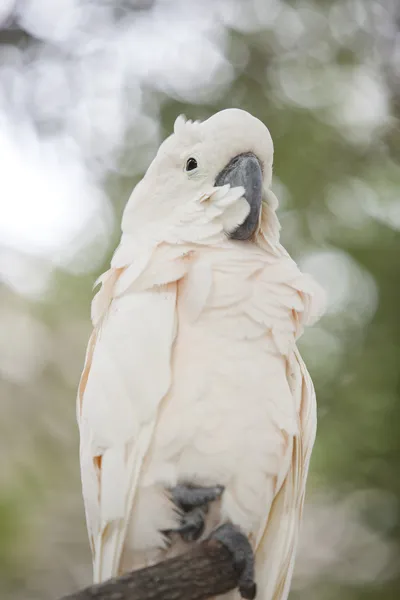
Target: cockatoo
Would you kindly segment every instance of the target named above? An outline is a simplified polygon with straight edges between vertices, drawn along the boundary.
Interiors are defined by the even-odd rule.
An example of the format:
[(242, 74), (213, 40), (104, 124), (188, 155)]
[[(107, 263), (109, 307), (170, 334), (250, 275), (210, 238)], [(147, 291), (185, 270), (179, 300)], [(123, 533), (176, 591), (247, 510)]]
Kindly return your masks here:
[(95, 582), (160, 561), (213, 534), (234, 552), (239, 531), (249, 544), (240, 594), (249, 598), (256, 594), (252, 581), (253, 565), (259, 600), (283, 600), (288, 596), (302, 514), (307, 475), (316, 429), (316, 402), (313, 384), (295, 343), (305, 328), (322, 314), (323, 293), (311, 277), (302, 273), (280, 243), (276, 198), (271, 190), (273, 143), (266, 125), (246, 111), (227, 108), (203, 122), (193, 122), (177, 117), (173, 134), (163, 142), (141, 182), (134, 189), (123, 214), (121, 241), (113, 256), (110, 269), (100, 277), (101, 287), (92, 302), (93, 332), (89, 342), (77, 399), (83, 496), (92, 555)]

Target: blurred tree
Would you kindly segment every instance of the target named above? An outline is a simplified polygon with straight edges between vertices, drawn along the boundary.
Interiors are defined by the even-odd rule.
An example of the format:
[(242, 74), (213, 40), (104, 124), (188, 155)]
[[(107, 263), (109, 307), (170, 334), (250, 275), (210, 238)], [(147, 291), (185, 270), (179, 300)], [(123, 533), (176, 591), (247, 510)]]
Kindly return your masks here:
[[(330, 302), (324, 322), (306, 335), (302, 347), (316, 384), (319, 407), (319, 430), (313, 457), (308, 506), (293, 599), (391, 600), (400, 596), (400, 572), (397, 566), (400, 538), (399, 512), (400, 408), (400, 268), (397, 260), (400, 253), (400, 138), (399, 134), (400, 100), (398, 43), (400, 6), (395, 0), (364, 2), (353, 0), (287, 2), (231, 1), (218, 3), (225, 33), (215, 43), (234, 73), (226, 79), (217, 68), (211, 76), (213, 86), (196, 101), (190, 90), (197, 87), (191, 74), (182, 89), (162, 89), (151, 78), (142, 85), (145, 115), (159, 123), (164, 136), (170, 133), (179, 112), (200, 120), (223, 108), (235, 106), (248, 110), (268, 124), (275, 144), (274, 188), (281, 203), (282, 238), (290, 254), (326, 286)], [(0, 345), (1, 395), (4, 399), (0, 433), (4, 470), (0, 494), (0, 583), (10, 598), (53, 597), (67, 591), (73, 581), (87, 583), (89, 561), (79, 483), (74, 397), (90, 326), (89, 308), (95, 276), (106, 268), (119, 236), (120, 213), (140, 173), (112, 164), (103, 184), (114, 205), (116, 226), (108, 241), (108, 255), (90, 273), (76, 274), (69, 268), (54, 269), (47, 293), (34, 300), (20, 296), (6, 285), (1, 290), (6, 341)], [(128, 125), (120, 156), (121, 165), (144, 156), (150, 160), (151, 151)], [(20, 347), (30, 338), (24, 374)], [(176, 22), (170, 25), (172, 37), (181, 16), (177, 7)], [(20, 315), (26, 317), (25, 330), (18, 330)], [(129, 3), (125, 1), (121, 15), (129, 14)], [(10, 355), (10, 345), (16, 343), (15, 353)]]

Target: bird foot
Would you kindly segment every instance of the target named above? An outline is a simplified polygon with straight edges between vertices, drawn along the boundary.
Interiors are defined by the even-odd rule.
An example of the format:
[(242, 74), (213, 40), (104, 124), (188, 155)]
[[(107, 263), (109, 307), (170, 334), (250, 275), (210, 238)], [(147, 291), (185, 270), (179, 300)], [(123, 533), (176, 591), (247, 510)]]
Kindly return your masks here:
[(169, 490), (173, 502), (182, 513), (179, 526), (175, 529), (164, 530), (163, 532), (168, 538), (173, 533), (177, 533), (184, 541), (189, 542), (196, 541), (203, 533), (205, 526), (205, 519), (210, 503), (219, 499), (224, 490), (223, 486), (219, 485), (207, 487), (200, 487), (188, 484), (180, 484)]
[(246, 536), (239, 531), (234, 525), (228, 523), (219, 527), (211, 534), (210, 539), (215, 539), (222, 543), (231, 553), (233, 557), (235, 567), (239, 575), (238, 589), (242, 597), (246, 600), (254, 600), (257, 592), (257, 588), (254, 579), (254, 555), (249, 541)]

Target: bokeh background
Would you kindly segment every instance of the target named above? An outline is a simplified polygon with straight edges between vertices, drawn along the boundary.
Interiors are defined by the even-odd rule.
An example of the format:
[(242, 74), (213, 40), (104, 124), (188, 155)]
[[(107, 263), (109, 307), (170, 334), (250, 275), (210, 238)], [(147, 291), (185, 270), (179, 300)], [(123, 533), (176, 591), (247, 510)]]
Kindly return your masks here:
[(89, 582), (91, 573), (79, 479), (75, 395), (90, 329), (89, 313), (93, 282), (106, 267), (118, 240), (121, 213), (131, 191), (180, 113), (200, 120), (227, 106), (247, 109), (268, 124), (275, 143), (274, 190), (279, 199), (284, 244), (303, 269), (313, 274), (328, 291), (328, 312), (319, 325), (306, 333), (301, 345), (317, 388), (319, 407), (319, 431), (312, 462), (304, 524), (291, 600), (388, 600), (400, 598), (400, 263), (400, 134), (400, 3), (396, 0), (201, 0), (0, 0), (0, 597), (12, 600), (53, 599)]

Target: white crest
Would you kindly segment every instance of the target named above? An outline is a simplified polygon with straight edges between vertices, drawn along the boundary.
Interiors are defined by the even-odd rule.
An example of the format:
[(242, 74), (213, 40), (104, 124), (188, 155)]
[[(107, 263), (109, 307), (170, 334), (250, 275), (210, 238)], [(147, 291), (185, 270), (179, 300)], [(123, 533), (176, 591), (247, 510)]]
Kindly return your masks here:
[(174, 123), (174, 133), (179, 136), (184, 133), (187, 122), (186, 116), (182, 114), (177, 117)]
[(199, 125), (202, 123), (199, 121), (194, 121), (186, 119), (185, 115), (179, 115), (176, 119), (174, 125), (174, 134), (180, 138), (188, 141), (194, 143), (196, 142), (199, 135)]

